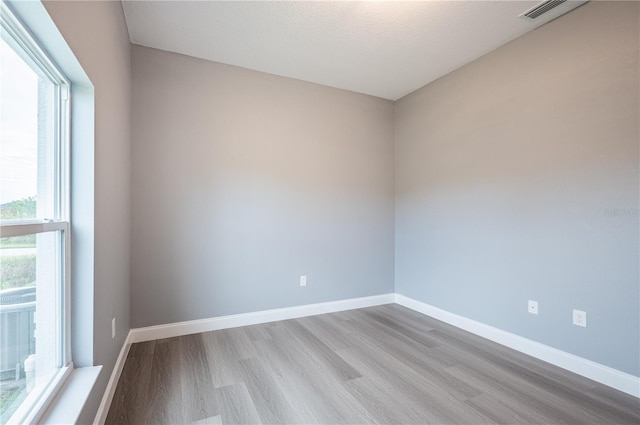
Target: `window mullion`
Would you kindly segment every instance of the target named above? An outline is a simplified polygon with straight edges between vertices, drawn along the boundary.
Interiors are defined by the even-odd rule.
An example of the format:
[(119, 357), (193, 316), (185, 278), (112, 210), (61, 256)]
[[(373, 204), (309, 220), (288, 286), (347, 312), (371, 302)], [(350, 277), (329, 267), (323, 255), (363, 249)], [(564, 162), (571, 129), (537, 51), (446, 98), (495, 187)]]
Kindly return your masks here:
[(34, 234), (60, 230), (64, 231), (68, 231), (69, 227), (69, 223), (65, 221), (54, 221), (50, 222), (45, 222), (25, 224), (4, 224), (0, 226), (0, 238), (9, 237), (22, 236), (30, 234)]

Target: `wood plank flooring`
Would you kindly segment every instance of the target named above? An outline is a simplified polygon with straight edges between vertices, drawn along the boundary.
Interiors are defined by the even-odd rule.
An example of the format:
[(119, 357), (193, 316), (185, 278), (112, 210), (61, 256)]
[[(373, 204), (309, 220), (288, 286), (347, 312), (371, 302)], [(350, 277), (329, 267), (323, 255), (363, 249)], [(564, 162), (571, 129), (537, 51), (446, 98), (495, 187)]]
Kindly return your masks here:
[(391, 304), (375, 307), (134, 344), (131, 348), (107, 418), (106, 424), (529, 424), (640, 424), (640, 400), (478, 337), (400, 306)]

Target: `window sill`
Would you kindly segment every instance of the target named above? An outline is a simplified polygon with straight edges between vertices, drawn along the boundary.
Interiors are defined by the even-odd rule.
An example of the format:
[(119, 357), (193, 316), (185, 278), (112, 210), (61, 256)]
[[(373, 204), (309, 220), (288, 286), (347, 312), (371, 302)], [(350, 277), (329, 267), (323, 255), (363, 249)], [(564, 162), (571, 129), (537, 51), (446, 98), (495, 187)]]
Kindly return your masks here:
[(40, 423), (45, 424), (72, 424), (76, 423), (96, 381), (103, 366), (94, 366), (74, 369), (45, 414)]

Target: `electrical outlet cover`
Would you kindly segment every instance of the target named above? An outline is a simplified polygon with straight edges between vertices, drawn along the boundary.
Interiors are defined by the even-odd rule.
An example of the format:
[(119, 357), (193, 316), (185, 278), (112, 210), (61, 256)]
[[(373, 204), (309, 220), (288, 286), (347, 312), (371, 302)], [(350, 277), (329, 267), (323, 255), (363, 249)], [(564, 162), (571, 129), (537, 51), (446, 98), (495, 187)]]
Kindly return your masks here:
[(573, 324), (577, 326), (583, 327), (587, 327), (587, 313), (584, 311), (574, 309), (573, 312)]

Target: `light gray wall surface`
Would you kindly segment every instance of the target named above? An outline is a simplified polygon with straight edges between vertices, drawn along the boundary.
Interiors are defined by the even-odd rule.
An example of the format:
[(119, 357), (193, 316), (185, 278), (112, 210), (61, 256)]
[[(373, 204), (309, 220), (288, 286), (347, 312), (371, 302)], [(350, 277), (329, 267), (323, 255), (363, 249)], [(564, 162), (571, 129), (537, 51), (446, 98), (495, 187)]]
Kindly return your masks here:
[[(393, 194), (393, 105), (390, 101), (139, 46), (133, 46), (132, 151), (133, 228), (132, 247), (132, 326), (138, 327), (393, 292), (394, 199)], [(299, 287), (299, 275), (308, 275), (308, 287)]]
[[(640, 372), (639, 281), (639, 11), (637, 2), (591, 2), (399, 100), (395, 109), (396, 173), (396, 292), (467, 317), (638, 376)], [(571, 325), (573, 308), (587, 311), (588, 328)], [(539, 301), (539, 316), (526, 313), (528, 299)]]
[[(79, 423), (91, 423), (94, 417), (119, 353), (130, 327), (130, 293), (129, 289), (130, 267), (130, 135), (131, 49), (121, 3), (97, 1), (81, 2), (65, 2), (51, 1), (43, 4), (94, 85), (95, 92), (95, 132), (94, 231), (95, 243), (94, 247), (93, 330), (93, 364), (104, 366), (98, 381), (81, 415)], [(116, 339), (111, 338), (111, 319), (114, 315), (117, 320)], [(72, 143), (91, 143), (91, 141), (74, 139)], [(74, 285), (91, 283), (74, 281)]]

